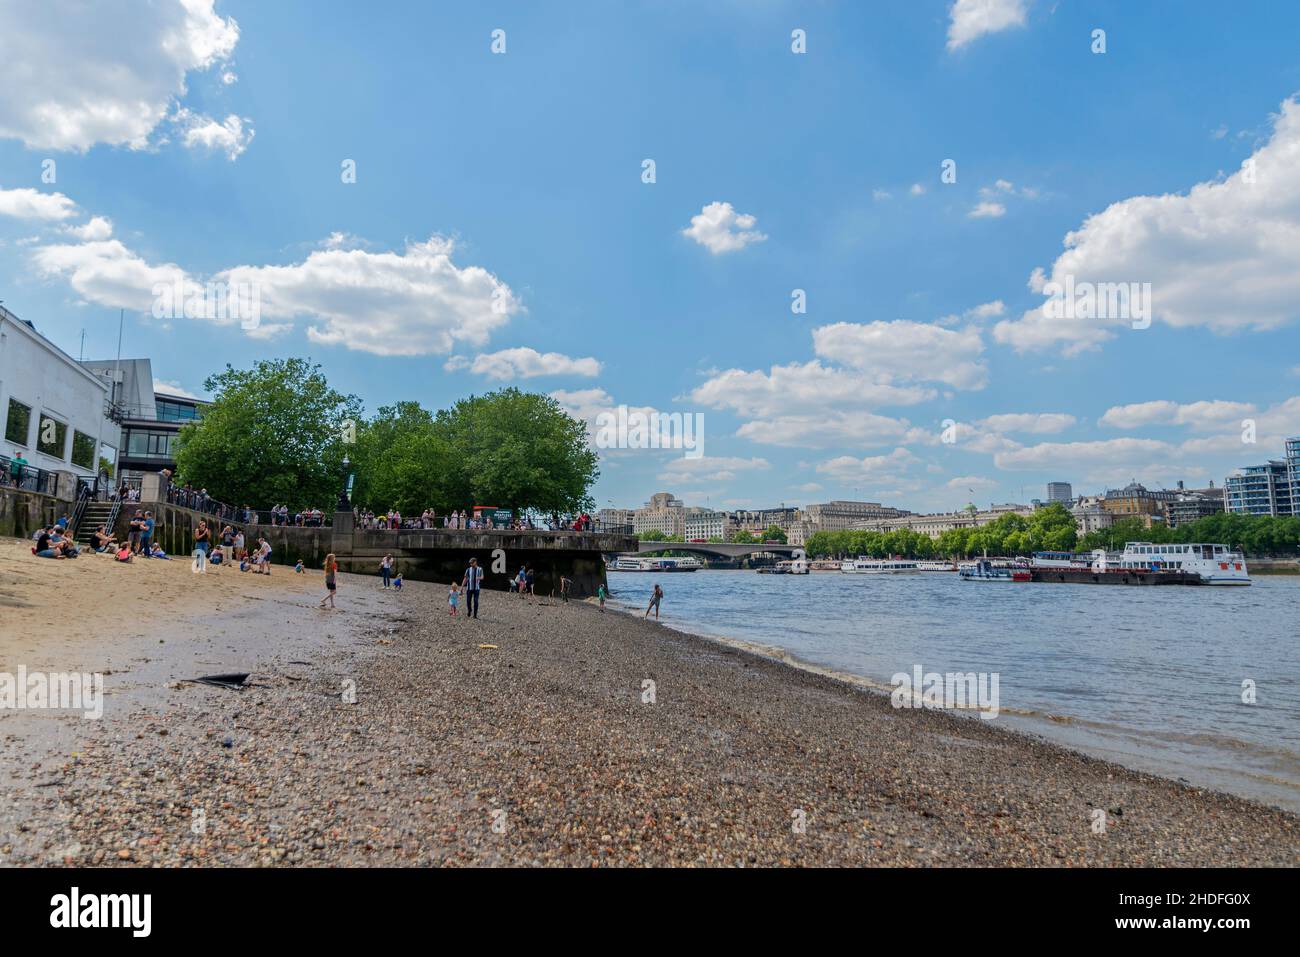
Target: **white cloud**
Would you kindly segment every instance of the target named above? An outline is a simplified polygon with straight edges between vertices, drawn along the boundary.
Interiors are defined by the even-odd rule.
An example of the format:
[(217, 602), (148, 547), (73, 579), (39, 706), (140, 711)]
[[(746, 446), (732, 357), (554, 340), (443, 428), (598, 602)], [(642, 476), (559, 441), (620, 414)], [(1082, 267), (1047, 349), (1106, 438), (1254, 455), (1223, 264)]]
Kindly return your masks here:
[(957, 490), (967, 490), (977, 492), (997, 487), (1000, 483), (995, 480), (979, 476), (967, 475), (952, 478), (944, 484), (947, 488)]
[[(1188, 193), (1134, 197), (1116, 202), (1065, 236), (1063, 251), (1046, 274), (1036, 270), (1030, 284), (1042, 293), (1047, 280), (1063, 285), (1068, 275), (1075, 282), (1151, 282), (1153, 320), (1179, 328), (1204, 327), (1220, 333), (1274, 329), (1293, 322), (1300, 313), (1300, 208), (1300, 101), (1287, 99), (1275, 117), (1272, 138), (1228, 178), (1196, 184)], [(1058, 347), (1067, 355), (1097, 347), (1131, 324), (1131, 319), (1062, 319), (1045, 317), (1040, 309), (1032, 309), (1017, 320), (1004, 320), (994, 328), (995, 339), (1020, 351)]]
[(306, 332), (312, 341), (380, 355), (417, 355), (448, 353), (459, 343), (482, 347), (493, 333), (523, 308), (508, 286), (481, 266), (458, 267), (452, 260), (454, 242), (435, 235), (425, 242), (409, 242), (403, 252), (370, 252), (358, 249), (317, 249), (302, 262), (287, 266), (239, 266), (218, 274), (219, 281), (256, 283), (260, 291), (262, 316), (272, 319), (312, 318)]
[(614, 408), (614, 398), (604, 389), (595, 388), (583, 390), (556, 390), (549, 393), (550, 397), (556, 400), (569, 415), (580, 420), (592, 423), (600, 413)]
[(46, 193), (30, 188), (0, 189), (0, 215), (26, 220), (33, 220), (47, 222), (60, 222), (78, 215), (77, 204), (62, 193)]
[(950, 9), (950, 22), (947, 38), (947, 50), (954, 51), (982, 36), (1002, 31), (1012, 27), (1024, 26), (1026, 21), (1027, 0), (955, 0)]
[(892, 195), (889, 191), (882, 188), (876, 188), (872, 190), (873, 200), (882, 201), (890, 199)]
[(1242, 418), (1252, 415), (1257, 409), (1253, 404), (1220, 400), (1204, 401), (1182, 404), (1164, 400), (1110, 407), (1099, 420), (1100, 425), (1123, 429), (1130, 429), (1151, 426), (1188, 426), (1210, 429), (1228, 424), (1238, 425)]
[(967, 213), (969, 218), (998, 218), (1005, 215), (1006, 209), (1005, 205), (1001, 203), (992, 201), (981, 201)]
[(666, 463), (658, 477), (659, 482), (720, 482), (733, 480), (742, 472), (764, 471), (770, 469), (770, 463), (762, 458), (716, 457), (703, 456), (696, 458), (675, 457)]
[(185, 95), (187, 74), (225, 61), (232, 54), (240, 35), (234, 19), (220, 17), (213, 11), (213, 0), (174, 0), (86, 3), (75, 0), (43, 0), (39, 3), (0, 3), (0, 37), (4, 37), (4, 82), (0, 84), (0, 138), (17, 138), (30, 148), (85, 151), (98, 143), (142, 149), (179, 97)]
[(1186, 469), (1174, 461), (1175, 447), (1163, 441), (1137, 438), (1119, 438), (1106, 440), (1065, 443), (1043, 443), (994, 454), (994, 464), (1000, 469), (1037, 471), (1048, 470), (1082, 472), (1089, 477), (1131, 474), (1172, 474)]
[(189, 148), (197, 148), (224, 153), (232, 162), (246, 150), (256, 133), (250, 126), (246, 128), (247, 119), (231, 114), (222, 123), (208, 116), (194, 113), (184, 108), (177, 111), (174, 120), (179, 129), (182, 142)]
[(79, 226), (66, 227), (66, 232), (74, 237), (83, 241), (101, 241), (109, 239), (112, 235), (113, 229), (111, 221), (101, 216), (94, 216), (86, 224)]
[(691, 226), (681, 231), (684, 235), (709, 249), (714, 255), (737, 251), (752, 243), (761, 242), (769, 238), (756, 229), (756, 216), (737, 213), (729, 202), (714, 202), (705, 206), (700, 213), (691, 218)]
[(987, 383), (987, 369), (978, 359), (983, 350), (982, 337), (977, 329), (950, 330), (933, 324), (900, 320), (891, 322), (878, 321), (867, 324), (837, 323), (815, 329), (813, 333), (815, 354), (824, 359), (831, 359), (859, 370), (880, 382), (901, 381), (929, 381), (940, 382), (962, 389), (980, 389)]
[(995, 317), (1003, 315), (1005, 311), (1005, 304), (999, 299), (979, 305), (968, 311), (967, 315), (976, 319), (982, 319)]
[(554, 375), (572, 375), (594, 377), (601, 372), (601, 363), (593, 357), (573, 358), (556, 352), (540, 353), (530, 348), (511, 348), (492, 353), (476, 355), (472, 362), (461, 356), (451, 357), (443, 367), (448, 371), (457, 371), (463, 369), (497, 380), (512, 380)]
[(154, 299), (153, 289), (156, 284), (171, 284), (188, 279), (184, 270), (174, 264), (153, 265), (147, 262), (117, 239), (70, 244), (41, 245), (32, 250), (32, 260), (37, 272), (45, 278), (61, 277), (67, 281), (83, 301), (112, 308), (122, 308), (145, 312), (151, 311)]
[(1062, 413), (1015, 413), (992, 415), (982, 420), (977, 424), (999, 434), (1012, 432), (1036, 434), (1049, 434), (1058, 433), (1074, 425), (1077, 421), (1074, 415)]
[(221, 82), (227, 86), (232, 85), (238, 81), (238, 76), (233, 71), (227, 70), (221, 73)]
[(199, 399), (204, 398), (173, 381), (156, 378), (153, 381), (155, 391), (184, 398)]
[[(295, 318), (308, 318), (307, 335), (313, 341), (381, 355), (419, 355), (449, 353), (459, 342), (476, 348), (486, 345), (492, 333), (524, 309), (507, 285), (481, 266), (457, 266), (453, 261), (454, 243), (436, 235), (426, 241), (409, 243), (403, 252), (373, 252), (357, 249), (316, 249), (300, 263), (281, 266), (238, 266), (212, 275), (211, 282), (256, 285), (263, 323), (249, 334), (260, 339), (284, 333)], [(155, 285), (200, 280), (173, 263), (153, 265), (116, 239), (39, 246), (32, 251), (33, 265), (44, 278), (64, 277), (84, 301), (108, 307), (152, 311)]]
[(923, 195), (926, 191), (925, 187), (919, 182), (912, 185), (909, 190), (910, 195), (915, 196)]
[(819, 464), (816, 468), (817, 472), (831, 477), (845, 484), (862, 483), (900, 482), (910, 466), (918, 464), (920, 460), (905, 448), (900, 447), (885, 455), (857, 458), (847, 455), (834, 458)]

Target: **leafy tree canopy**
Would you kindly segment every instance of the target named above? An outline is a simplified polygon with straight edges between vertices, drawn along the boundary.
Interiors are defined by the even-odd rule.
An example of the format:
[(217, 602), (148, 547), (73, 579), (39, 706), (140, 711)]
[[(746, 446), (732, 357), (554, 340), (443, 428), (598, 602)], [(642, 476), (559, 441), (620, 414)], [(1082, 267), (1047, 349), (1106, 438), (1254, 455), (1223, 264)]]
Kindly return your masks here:
[(298, 358), (259, 361), (252, 369), (237, 370), (228, 365), (224, 371), (209, 377), (203, 385), (215, 398), (201, 420), (183, 426), (178, 437), (176, 479), (204, 489), (221, 502), (265, 508), (282, 503), (294, 509), (312, 507), (332, 509), (342, 485), (344, 423), (361, 417), (361, 402), (356, 396), (344, 395), (329, 387), (318, 366)]

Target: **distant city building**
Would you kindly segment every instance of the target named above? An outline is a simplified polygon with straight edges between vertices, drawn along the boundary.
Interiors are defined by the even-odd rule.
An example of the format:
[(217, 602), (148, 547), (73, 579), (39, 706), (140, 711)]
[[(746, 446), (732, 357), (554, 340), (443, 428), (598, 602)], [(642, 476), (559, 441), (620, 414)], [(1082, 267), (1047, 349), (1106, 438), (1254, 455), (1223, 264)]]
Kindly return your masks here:
[(1290, 469), (1285, 461), (1273, 460), (1263, 465), (1247, 466), (1225, 480), (1226, 511), (1234, 513), (1273, 516), (1295, 515), (1294, 487), (1290, 479)]
[(614, 534), (630, 535), (634, 533), (634, 510), (628, 509), (605, 508), (598, 511), (596, 518), (600, 526), (600, 530)]
[(1072, 485), (1067, 482), (1049, 482), (1047, 485), (1047, 501), (1067, 503), (1073, 501)]
[(1225, 511), (1225, 500), (1224, 489), (1213, 487), (1213, 481), (1207, 489), (1185, 489), (1180, 481), (1177, 498), (1166, 504), (1166, 514), (1169, 527), (1176, 527)]
[(1141, 520), (1145, 527), (1150, 527), (1154, 523), (1164, 524), (1166, 516), (1166, 505), (1176, 498), (1177, 493), (1171, 490), (1150, 490), (1135, 481), (1121, 489), (1108, 490), (1100, 501), (1101, 506), (1110, 513), (1115, 521), (1135, 518)]
[(854, 529), (869, 531), (886, 532), (906, 529), (937, 538), (946, 531), (957, 528), (975, 528), (994, 521), (1006, 514), (1030, 515), (1034, 512), (1031, 506), (1014, 504), (992, 505), (988, 510), (978, 510), (972, 506), (956, 512), (924, 514), (908, 514), (892, 518), (871, 519), (855, 524)]
[(655, 493), (643, 508), (636, 509), (633, 513), (633, 522), (634, 532), (639, 535), (647, 532), (656, 531), (671, 537), (683, 537), (685, 533), (685, 505), (669, 492)]
[(107, 385), (37, 331), (34, 325), (0, 306), (0, 406), (5, 418), (5, 442), (0, 454), (11, 459), (19, 452), (31, 469), (69, 473), (89, 479), (97, 473), (100, 457), (115, 460), (118, 441), (118, 427), (105, 417), (108, 392)]
[(1300, 438), (1294, 437), (1285, 441), (1285, 460), (1271, 460), (1267, 464), (1245, 467), (1227, 478), (1225, 484), (1225, 507), (1227, 512), (1258, 515), (1283, 516), (1300, 514)]
[(908, 511), (884, 506), (879, 503), (837, 500), (831, 502), (809, 505), (803, 514), (815, 531), (835, 531), (853, 528), (858, 523), (874, 519), (896, 518), (910, 513)]
[(1075, 519), (1077, 535), (1083, 536), (1099, 530), (1110, 528), (1114, 522), (1114, 514), (1103, 507), (1100, 497), (1094, 496), (1081, 496), (1071, 508), (1071, 513)]
[(778, 508), (751, 510), (739, 510), (733, 513), (736, 529), (745, 531), (755, 535), (760, 535), (774, 525), (786, 532), (794, 523), (803, 519), (803, 514), (799, 508), (782, 506)]
[(150, 360), (146, 358), (117, 360), (87, 360), (81, 364), (109, 387), (109, 415), (115, 421), (114, 440), (120, 450), (116, 480), (135, 484), (145, 473), (155, 473), (165, 468), (175, 473), (177, 440), (181, 429), (185, 424), (199, 420), (210, 402), (156, 390)]
[(729, 536), (731, 517), (725, 512), (702, 509), (690, 509), (684, 517), (684, 532), (686, 540), (702, 539), (706, 540), (714, 538), (725, 540)]

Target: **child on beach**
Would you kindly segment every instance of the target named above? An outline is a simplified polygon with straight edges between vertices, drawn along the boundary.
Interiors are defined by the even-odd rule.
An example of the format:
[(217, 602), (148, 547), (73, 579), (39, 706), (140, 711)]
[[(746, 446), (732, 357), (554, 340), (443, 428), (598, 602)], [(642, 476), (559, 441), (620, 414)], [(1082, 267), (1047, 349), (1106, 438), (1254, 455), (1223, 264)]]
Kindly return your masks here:
[(324, 608), (327, 600), (330, 608), (335, 608), (335, 595), (337, 586), (336, 577), (338, 567), (335, 554), (330, 552), (326, 557), (324, 564), (325, 580), (327, 591), (326, 597), (321, 600), (320, 607)]
[(603, 582), (598, 586), (597, 593), (598, 602), (601, 613), (603, 613), (605, 609), (606, 588)]
[(659, 619), (660, 603), (663, 597), (663, 591), (660, 585), (656, 583), (654, 586), (648, 607), (643, 617), (647, 617), (653, 608), (657, 620)]
[(394, 589), (400, 591), (402, 588), (402, 576), (400, 572), (397, 572), (394, 577), (392, 583)]
[(129, 544), (123, 544), (117, 552), (115, 557), (116, 561), (130, 563), (132, 560), (132, 552)]
[(300, 574), (304, 574), (304, 568), (303, 563), (300, 558), (295, 565), (295, 573)]
[(449, 591), (448, 600), (450, 608), (450, 615), (454, 617), (457, 616), (459, 589), (453, 585)]

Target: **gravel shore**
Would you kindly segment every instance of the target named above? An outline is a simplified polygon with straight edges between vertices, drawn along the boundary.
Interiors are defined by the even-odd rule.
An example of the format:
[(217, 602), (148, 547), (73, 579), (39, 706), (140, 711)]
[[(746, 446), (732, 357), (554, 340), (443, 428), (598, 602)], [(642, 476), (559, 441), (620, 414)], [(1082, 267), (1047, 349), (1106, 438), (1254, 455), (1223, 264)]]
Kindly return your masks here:
[[(486, 591), (479, 621), (448, 616), (445, 586), (409, 582), (401, 594), (381, 591), (375, 579), (343, 575), (337, 612), (317, 610), (315, 591), (302, 587), (207, 618), (204, 650), (227, 671), (243, 659), (255, 686), (236, 692), (177, 681), (196, 666), (167, 657), (184, 654), (186, 625), (154, 623), (143, 637), (158, 657), (125, 675), (101, 722), (63, 716), (54, 737), (31, 730), (48, 715), (0, 713), (5, 775), (0, 781), (0, 863), (131, 865), (1166, 865), (1293, 866), (1300, 862), (1300, 829), (1294, 814), (1119, 768), (974, 719), (934, 712), (894, 710), (886, 697), (743, 651), (582, 603), (530, 602)], [(1105, 834), (1093, 833), (1094, 808), (1107, 811)]]

